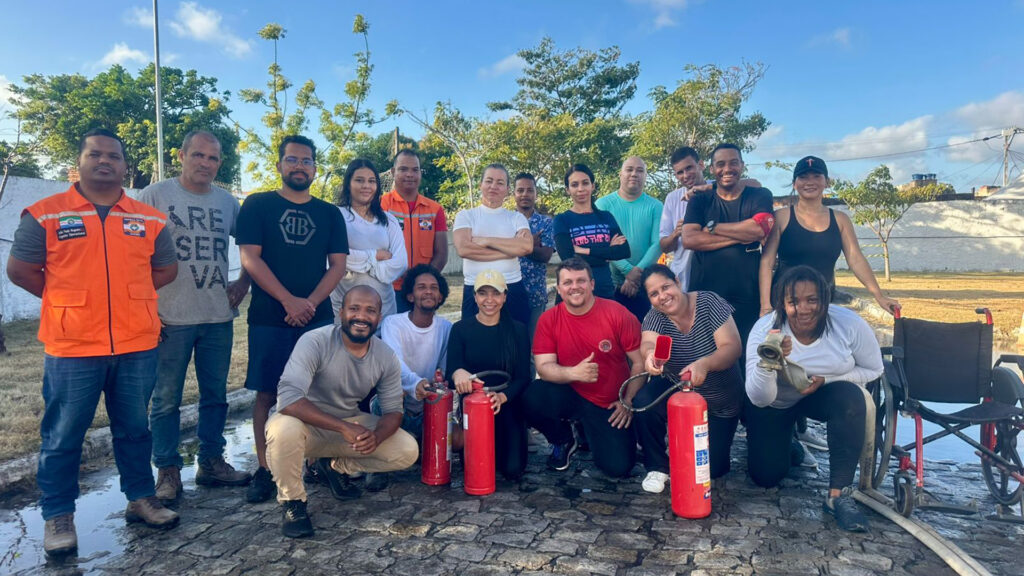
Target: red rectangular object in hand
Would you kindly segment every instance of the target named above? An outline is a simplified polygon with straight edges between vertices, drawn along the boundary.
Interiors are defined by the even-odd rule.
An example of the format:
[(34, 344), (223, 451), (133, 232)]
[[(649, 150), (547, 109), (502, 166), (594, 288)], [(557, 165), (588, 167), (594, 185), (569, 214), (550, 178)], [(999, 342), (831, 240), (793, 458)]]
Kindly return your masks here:
[(654, 358), (659, 361), (665, 362), (671, 357), (672, 338), (667, 335), (659, 335), (656, 342), (656, 347), (654, 353)]

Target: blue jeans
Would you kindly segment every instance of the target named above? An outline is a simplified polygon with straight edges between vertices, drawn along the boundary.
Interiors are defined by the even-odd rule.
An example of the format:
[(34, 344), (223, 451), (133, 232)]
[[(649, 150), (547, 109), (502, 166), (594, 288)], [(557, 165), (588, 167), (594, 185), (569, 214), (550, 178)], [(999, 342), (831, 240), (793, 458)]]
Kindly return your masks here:
[(147, 351), (108, 356), (65, 358), (46, 355), (44, 361), (43, 394), (45, 409), (40, 429), (42, 440), (38, 464), (37, 483), (41, 492), (40, 505), (44, 520), (74, 512), (79, 490), (78, 480), (84, 437), (93, 419), (102, 391), (110, 422), (115, 460), (120, 476), (120, 489), (130, 501), (154, 495), (154, 480), (149, 461), (152, 449), (152, 438), (148, 427), (147, 408), (156, 380), (158, 357), (157, 349)]
[[(422, 437), (423, 429), (423, 412), (415, 413), (405, 410), (400, 428), (410, 434), (419, 441)], [(379, 416), (383, 416), (376, 393), (369, 402), (369, 412), (374, 415)]]
[(169, 325), (163, 328), (164, 340), (158, 345), (159, 369), (156, 386), (153, 393), (150, 421), (153, 439), (153, 462), (156, 467), (183, 466), (183, 460), (178, 451), (180, 436), (180, 408), (187, 368), (194, 355), (196, 376), (199, 390), (199, 403), (197, 433), (199, 444), (198, 459), (203, 460), (221, 457), (226, 443), (223, 434), (228, 408), (226, 389), (233, 339), (233, 321), (218, 323), (175, 326)]

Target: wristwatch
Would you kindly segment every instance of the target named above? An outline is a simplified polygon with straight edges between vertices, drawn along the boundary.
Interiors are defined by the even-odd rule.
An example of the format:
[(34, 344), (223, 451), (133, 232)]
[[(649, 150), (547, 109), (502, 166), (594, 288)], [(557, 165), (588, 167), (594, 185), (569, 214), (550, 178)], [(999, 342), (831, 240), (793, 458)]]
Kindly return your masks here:
[(717, 224), (716, 221), (712, 220), (707, 223), (705, 227), (708, 233), (711, 234), (715, 234), (715, 228)]

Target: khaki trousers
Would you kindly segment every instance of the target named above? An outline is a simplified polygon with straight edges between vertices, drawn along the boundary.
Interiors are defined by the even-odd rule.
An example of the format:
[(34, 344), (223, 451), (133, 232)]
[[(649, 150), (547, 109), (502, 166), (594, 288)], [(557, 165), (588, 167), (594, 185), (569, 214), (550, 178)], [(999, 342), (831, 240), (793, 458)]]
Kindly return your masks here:
[[(302, 478), (304, 461), (309, 458), (332, 457), (332, 469), (343, 474), (354, 474), (360, 472), (386, 472), (404, 469), (415, 463), (419, 450), (417, 442), (410, 434), (400, 429), (378, 446), (374, 452), (365, 455), (356, 452), (340, 433), (325, 430), (309, 425), (294, 417), (275, 413), (266, 424), (267, 461), (277, 485), (279, 502), (290, 500), (306, 500), (306, 493)], [(364, 413), (343, 420), (359, 424), (371, 430), (375, 429), (379, 416)]]

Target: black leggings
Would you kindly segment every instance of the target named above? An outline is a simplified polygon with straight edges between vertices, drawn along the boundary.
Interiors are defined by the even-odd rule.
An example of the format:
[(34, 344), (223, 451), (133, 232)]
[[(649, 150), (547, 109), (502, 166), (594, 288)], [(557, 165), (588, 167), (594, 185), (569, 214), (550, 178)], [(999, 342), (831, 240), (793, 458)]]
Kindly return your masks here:
[[(666, 434), (667, 430), (667, 398), (646, 411), (635, 414), (633, 425), (638, 441), (643, 451), (643, 464), (647, 471), (669, 472), (669, 458), (667, 452)], [(712, 478), (717, 478), (730, 472), (730, 453), (734, 435), (739, 418), (738, 414), (732, 417), (719, 417), (709, 414), (708, 421), (710, 473)], [(643, 406), (648, 404), (669, 388), (672, 384), (667, 378), (653, 377), (638, 392), (632, 401), (634, 406)]]
[(528, 454), (528, 444), (526, 426), (522, 419), (521, 401), (517, 399), (506, 403), (495, 417), (495, 457), (496, 471), (509, 480), (514, 481), (519, 479), (524, 473), (527, 464)]
[(789, 408), (781, 409), (768, 407), (758, 408), (747, 399), (745, 406), (748, 452), (748, 471), (755, 484), (764, 487), (775, 487), (786, 476), (791, 466), (790, 455), (794, 424), (798, 417), (803, 416), (827, 423), (827, 442), (829, 449), (830, 489), (839, 489), (852, 485), (864, 442), (866, 410), (864, 395), (860, 386), (846, 381), (838, 381), (827, 384)]
[(528, 423), (542, 433), (551, 444), (564, 444), (572, 441), (573, 435), (569, 420), (581, 421), (597, 467), (606, 475), (618, 478), (628, 477), (636, 461), (635, 447), (636, 441), (630, 428), (620, 429), (612, 427), (608, 420), (613, 410), (597, 406), (581, 396), (569, 384), (555, 384), (539, 379), (532, 382), (522, 396), (524, 412)]

